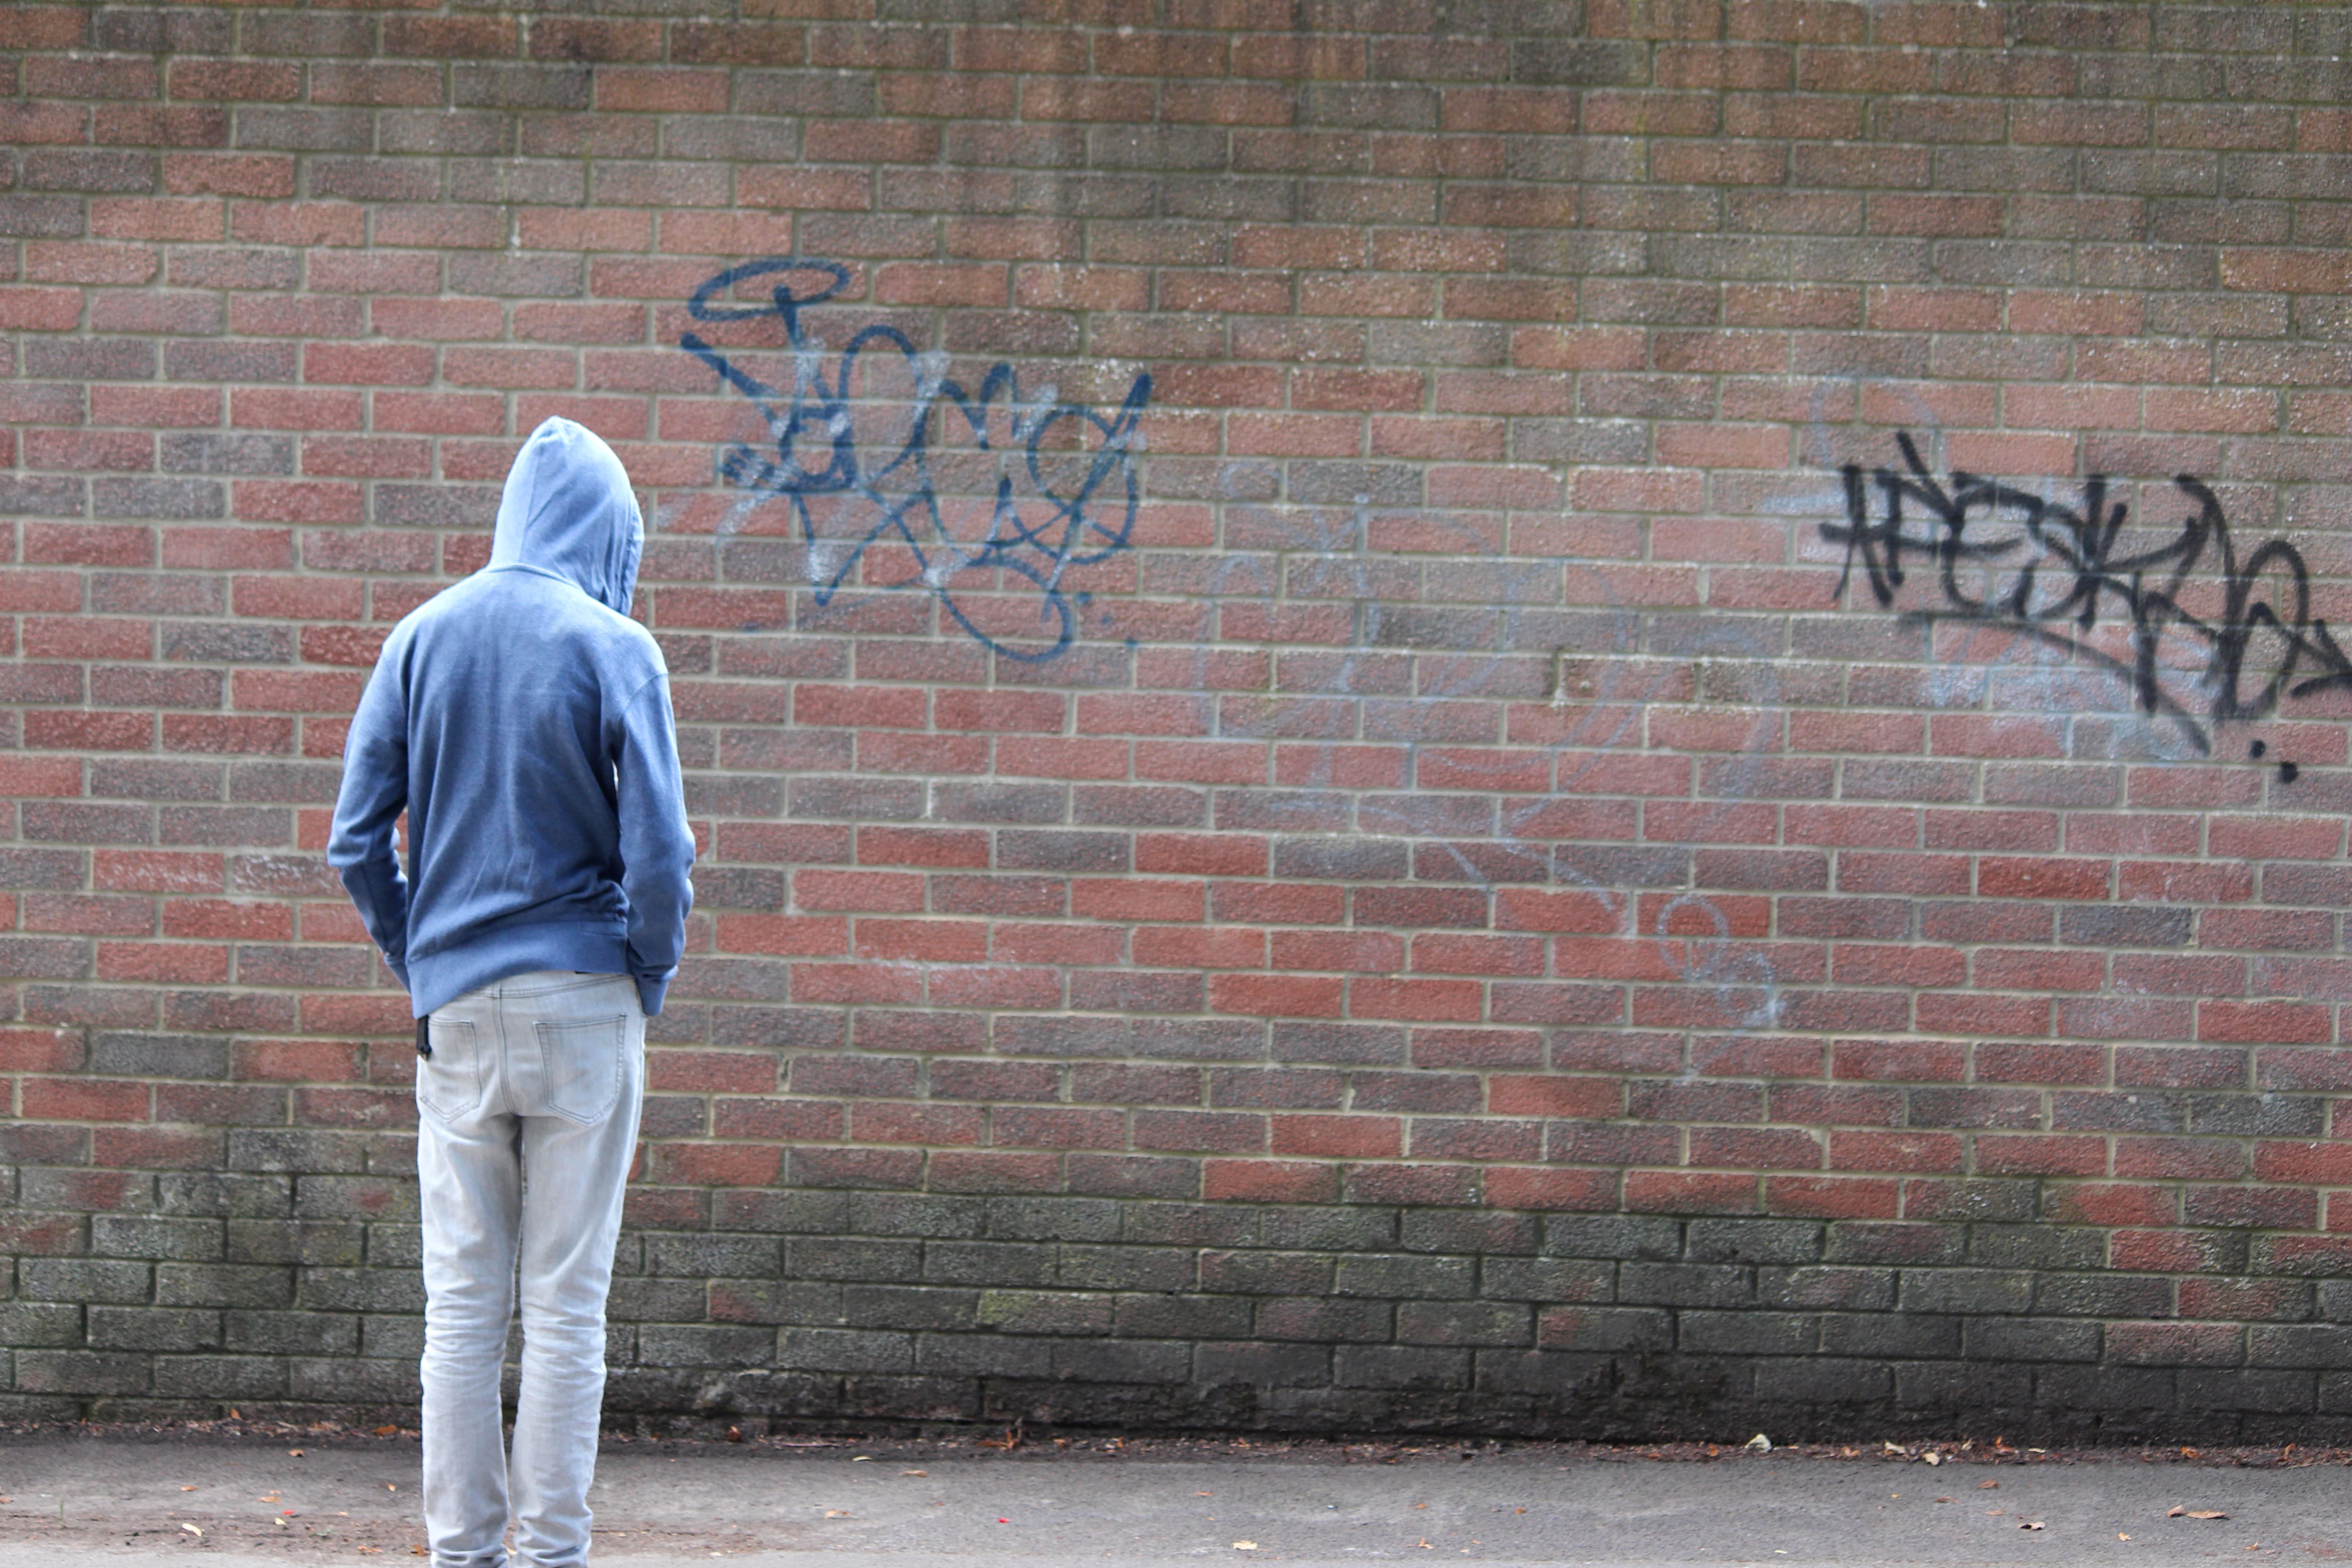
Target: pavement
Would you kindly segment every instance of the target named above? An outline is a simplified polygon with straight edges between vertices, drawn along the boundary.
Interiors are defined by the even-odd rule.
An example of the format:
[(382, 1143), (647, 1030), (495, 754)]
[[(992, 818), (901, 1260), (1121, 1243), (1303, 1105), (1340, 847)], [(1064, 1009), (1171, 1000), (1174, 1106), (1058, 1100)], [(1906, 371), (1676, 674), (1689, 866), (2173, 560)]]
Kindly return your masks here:
[[(1725, 1563), (1843, 1568), (1862, 1564), (2005, 1565), (2352, 1562), (2352, 1454), (2113, 1450), (2046, 1454), (1862, 1445), (1794, 1449), (1591, 1447), (1580, 1445), (1255, 1443), (1236, 1439), (1129, 1439), (1087, 1436), (983, 1448), (971, 1436), (919, 1441), (759, 1436), (741, 1441), (608, 1441), (593, 1494), (596, 1563), (614, 1566), (725, 1562), (764, 1568), (1137, 1567), (1202, 1561), (1321, 1565), (1370, 1562), (1612, 1564), (1613, 1568)], [(51, 1429), (0, 1434), (0, 1568), (174, 1560), (227, 1568), (406, 1560), (423, 1556), (417, 1510), (418, 1447), (414, 1433)]]

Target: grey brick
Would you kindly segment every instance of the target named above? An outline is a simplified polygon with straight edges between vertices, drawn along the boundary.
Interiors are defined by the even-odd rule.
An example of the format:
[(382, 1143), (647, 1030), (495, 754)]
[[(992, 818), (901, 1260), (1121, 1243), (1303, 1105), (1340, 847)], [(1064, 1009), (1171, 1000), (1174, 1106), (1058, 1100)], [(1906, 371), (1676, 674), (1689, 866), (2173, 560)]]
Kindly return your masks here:
[(1761, 1402), (1793, 1402), (1811, 1405), (1879, 1403), (1887, 1399), (1893, 1389), (1893, 1370), (1880, 1361), (1814, 1357), (1801, 1359), (1759, 1361), (1754, 1367), (1755, 1397)]
[(779, 1343), (776, 1331), (760, 1327), (702, 1325), (647, 1325), (636, 1328), (636, 1361), (641, 1365), (703, 1368), (769, 1366), (773, 1363)]
[(918, 1336), (916, 1356), (919, 1370), (929, 1374), (987, 1377), (1043, 1377), (1052, 1374), (1055, 1341), (1008, 1336), (922, 1334)]
[(352, 1313), (233, 1310), (221, 1314), (219, 1345), (226, 1350), (256, 1354), (287, 1355), (348, 1356), (359, 1354), (361, 1318)]
[(146, 1307), (93, 1306), (88, 1311), (87, 1338), (91, 1349), (158, 1352), (210, 1350), (221, 1344), (221, 1314), (216, 1311)]
[(222, 1223), (217, 1220), (131, 1215), (97, 1215), (90, 1219), (90, 1250), (100, 1257), (200, 1262), (219, 1259), (223, 1250)]
[(289, 1388), (289, 1368), (286, 1361), (274, 1357), (222, 1355), (157, 1355), (153, 1364), (153, 1391), (158, 1396), (210, 1400), (232, 1398), (264, 1399), (283, 1396)]
[(982, 1324), (1011, 1334), (1101, 1335), (1109, 1332), (1114, 1298), (1105, 1294), (1082, 1294), (1075, 1292), (993, 1289), (982, 1291), (976, 1308), (977, 1320)]
[(1532, 1345), (1534, 1340), (1532, 1310), (1525, 1304), (1486, 1301), (1447, 1302), (1405, 1301), (1398, 1304), (1395, 1332), (1399, 1342), (1408, 1344), (1479, 1347), (1508, 1347)]
[(1342, 1206), (1268, 1206), (1256, 1212), (1256, 1228), (1259, 1244), (1273, 1248), (1355, 1253), (1383, 1252), (1396, 1245), (1397, 1215), (1393, 1209), (1372, 1205)]
[(1967, 1261), (1980, 1268), (2046, 1270), (2097, 1268), (2105, 1263), (2105, 1234), (2090, 1226), (2038, 1225), (1981, 1225), (1970, 1226)]
[(346, 1176), (308, 1174), (297, 1184), (296, 1216), (303, 1221), (407, 1223), (418, 1220), (417, 1190), (415, 1179), (376, 1175)]
[(2169, 1315), (2173, 1303), (2172, 1281), (2161, 1277), (2103, 1274), (2044, 1274), (2033, 1278), (2033, 1309), (2037, 1313), (2108, 1318), (2151, 1318)]
[[(356, 1311), (422, 1311), (425, 1300), (421, 1276), (415, 1269), (309, 1268), (299, 1271), (299, 1305), (306, 1310)], [(280, 1300), (248, 1303), (233, 1301), (230, 1305), (279, 1306), (290, 1304)]]
[(1077, 1289), (1170, 1292), (1193, 1289), (1198, 1267), (1195, 1255), (1188, 1250), (1126, 1246), (1070, 1246), (1059, 1249), (1055, 1277), (1061, 1285)]
[(914, 1281), (923, 1276), (924, 1244), (912, 1240), (884, 1240), (856, 1237), (794, 1237), (786, 1244), (787, 1272), (792, 1278), (881, 1282)]
[(152, 1288), (152, 1266), (148, 1263), (67, 1258), (22, 1258), (17, 1260), (17, 1290), (20, 1297), (34, 1301), (134, 1303), (149, 1300)]
[[(425, 1322), (421, 1316), (400, 1314), (361, 1314), (347, 1319), (358, 1325), (361, 1358), (404, 1360), (414, 1366), (423, 1352)], [(628, 1354), (634, 1356), (633, 1345)]]
[(26, 1349), (16, 1352), (16, 1388), (22, 1393), (72, 1394), (89, 1396), (139, 1394), (148, 1392), (151, 1383), (150, 1357), (137, 1352)]
[(1486, 1350), (1475, 1352), (1475, 1381), (1478, 1390), (1508, 1395), (1533, 1395), (1545, 1400), (1559, 1400), (1598, 1395), (1604, 1397), (1618, 1370), (1612, 1356), (1549, 1350), (1538, 1351)]
[(2328, 1322), (2325, 1324), (2255, 1324), (2249, 1327), (2247, 1364), (2257, 1367), (2317, 1368), (2336, 1369), (2352, 1367), (2352, 1326)]
[(1971, 1314), (2022, 1313), (2033, 1303), (2035, 1279), (2026, 1271), (1959, 1268), (1904, 1269), (1900, 1274), (1899, 1297), (1902, 1310)]
[(1181, 1384), (1189, 1379), (1191, 1369), (1191, 1345), (1181, 1342), (1066, 1340), (1054, 1342), (1050, 1359), (1054, 1377), (1080, 1383)]
[(1687, 1310), (1677, 1313), (1675, 1346), (1678, 1350), (1696, 1354), (1731, 1354), (1752, 1356), (1810, 1354), (1817, 1348), (1820, 1337), (1820, 1318), (1811, 1314), (1777, 1312), (1752, 1309), (1734, 1312)]
[(788, 1328), (779, 1337), (776, 1364), (782, 1369), (864, 1373), (905, 1373), (913, 1370), (915, 1337), (912, 1333), (814, 1328)]
[(354, 1268), (367, 1259), (367, 1227), (350, 1222), (233, 1219), (226, 1222), (223, 1259), (227, 1262), (266, 1264), (287, 1263)]
[(92, 1070), (116, 1076), (218, 1080), (227, 1076), (227, 1042), (219, 1037), (109, 1032), (98, 1033), (91, 1041), (89, 1064)]
[(366, 1165), (366, 1140), (357, 1133), (258, 1129), (235, 1129), (228, 1135), (228, 1162), (231, 1171), (302, 1174), (362, 1173)]
[(287, 1397), (329, 1405), (389, 1403), (413, 1405), (418, 1402), (418, 1364), (414, 1357), (383, 1360), (370, 1358), (299, 1358), (288, 1364)]
[(846, 1288), (842, 1298), (842, 1312), (848, 1320), (872, 1328), (963, 1331), (976, 1327), (980, 1293), (973, 1289), (919, 1286), (854, 1285)]
[(1822, 1254), (1823, 1226), (1801, 1221), (1699, 1218), (1687, 1222), (1685, 1256), (1694, 1262), (1802, 1264), (1817, 1261)]
[(1476, 1294), (1476, 1266), (1475, 1258), (1414, 1255), (1342, 1256), (1338, 1261), (1332, 1295), (1387, 1299), (1465, 1299)]
[(172, 1262), (156, 1266), (155, 1300), (159, 1305), (263, 1308), (281, 1308), (293, 1305), (293, 1271), (286, 1268)]
[(1255, 1388), (1317, 1388), (1328, 1386), (1332, 1379), (1332, 1352), (1328, 1348), (1317, 1345), (1247, 1342), (1200, 1342), (1193, 1349), (1192, 1382), (1207, 1389), (1229, 1384)]
[(2010, 1322), (2015, 1320), (1972, 1320), (1920, 1312), (1828, 1313), (1821, 1319), (1821, 1350), (1824, 1355), (1904, 1358), (1955, 1357), (1962, 1352), (1962, 1321)]
[(1209, 1251), (1200, 1255), (1200, 1282), (1204, 1289), (1250, 1295), (1303, 1295), (1328, 1293), (1335, 1270), (1335, 1261), (1328, 1254), (1256, 1251)]
[(1120, 1237), (1120, 1205), (1111, 1200), (1044, 1197), (1036, 1198), (1000, 1198), (988, 1200), (987, 1234), (992, 1238), (1009, 1240), (1050, 1240), (1063, 1242), (1113, 1242)]
[(2276, 1370), (2182, 1368), (2176, 1373), (2178, 1395), (2181, 1407), (2193, 1411), (2300, 1414), (2316, 1410), (2317, 1373), (2305, 1370)]
[(646, 1268), (650, 1274), (692, 1278), (719, 1277), (747, 1279), (773, 1279), (782, 1276), (780, 1243), (770, 1237), (755, 1236), (658, 1233), (646, 1237)]
[(1600, 1308), (1575, 1307), (1557, 1309), (1538, 1314), (1538, 1340), (1546, 1351), (1601, 1352), (1664, 1352), (1673, 1347), (1675, 1325), (1674, 1313), (1653, 1308)]
[(1681, 1224), (1672, 1218), (1627, 1215), (1596, 1216), (1552, 1216), (1546, 1218), (1544, 1251), (1549, 1256), (1590, 1258), (1664, 1260), (1680, 1257), (1682, 1249)]
[(1860, 1311), (1884, 1311), (1894, 1306), (1895, 1276), (1891, 1269), (1829, 1266), (1814, 1268), (1763, 1268), (1757, 1269), (1757, 1300), (1761, 1306), (1780, 1308), (1804, 1307)]
[(2147, 1367), (2069, 1366), (2038, 1369), (2033, 1377), (2034, 1400), (2042, 1408), (2094, 1411), (2144, 1411), (2167, 1414), (2177, 1408), (2174, 1368)]
[(83, 1310), (77, 1305), (60, 1302), (0, 1301), (0, 1345), (16, 1349), (78, 1348), (83, 1344)]
[(1751, 1269), (1730, 1265), (1627, 1262), (1619, 1267), (1618, 1298), (1622, 1302), (1669, 1306), (1728, 1308), (1747, 1305), (1754, 1297), (1754, 1279)]
[(1055, 1282), (1056, 1249), (1049, 1246), (998, 1242), (934, 1242), (924, 1246), (922, 1277), (926, 1283), (984, 1286), (1045, 1286)]
[(1448, 1390), (1468, 1387), (1471, 1361), (1468, 1350), (1388, 1345), (1345, 1345), (1334, 1351), (1333, 1383), (1339, 1387), (1429, 1390)]
[(988, 1212), (982, 1199), (936, 1194), (857, 1192), (848, 1194), (848, 1218), (844, 1229), (859, 1236), (971, 1238), (982, 1235)]
[(1485, 1258), (1480, 1262), (1480, 1294), (1485, 1298), (1532, 1301), (1539, 1306), (1561, 1302), (1607, 1301), (1614, 1297), (1616, 1270), (1611, 1263), (1561, 1258)]
[(1260, 1299), (1255, 1307), (1255, 1335), (1263, 1340), (1342, 1342), (1383, 1342), (1391, 1337), (1394, 1308), (1386, 1301), (1310, 1299)]

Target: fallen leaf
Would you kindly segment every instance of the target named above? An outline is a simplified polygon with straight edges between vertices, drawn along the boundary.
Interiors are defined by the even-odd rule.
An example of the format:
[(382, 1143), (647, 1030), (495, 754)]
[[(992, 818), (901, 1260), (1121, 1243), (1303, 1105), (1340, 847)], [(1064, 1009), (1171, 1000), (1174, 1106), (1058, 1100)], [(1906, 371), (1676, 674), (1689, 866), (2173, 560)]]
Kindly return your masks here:
[(1998, 1479), (1988, 1479), (1979, 1483), (1978, 1489), (1998, 1489), (2000, 1484)]
[(1933, 1500), (1935, 1503), (1951, 1503), (1954, 1500), (1948, 1497), (1938, 1497)]
[(397, 1488), (396, 1484), (391, 1483), (385, 1483), (385, 1487), (388, 1491), (397, 1491)]
[(927, 1477), (928, 1472), (923, 1469), (909, 1469), (899, 1472), (902, 1477)]
[(1234, 1550), (1254, 1551), (1257, 1549), (1257, 1543), (1252, 1541), (1237, 1541), (1232, 1543)]
[(1743, 1447), (1748, 1449), (1759, 1452), (1770, 1452), (1773, 1446), (1769, 1436), (1759, 1432), (1748, 1440)]
[(2188, 1447), (2184, 1447), (2179, 1449), (2181, 1457), (2188, 1458), (2195, 1458), (2200, 1457), (2199, 1449)]
[(1523, 1515), (1527, 1512), (1526, 1508), (1522, 1507), (1516, 1510), (1516, 1513)]
[(298, 1448), (287, 1450), (289, 1457), (298, 1458), (301, 1458), (305, 1457), (305, 1451)]
[(277, 1502), (282, 1500), (279, 1493), (272, 1493), (270, 1494), (260, 1494), (257, 1500), (270, 1502)]
[(872, 1462), (873, 1457), (866, 1455), (854, 1456), (851, 1462)]
[(2117, 1539), (2121, 1541), (2128, 1542), (2131, 1538), (2127, 1533), (2122, 1532), (2118, 1532)]
[(1942, 1456), (1938, 1453), (1931, 1451), (1924, 1456), (1925, 1461), (1932, 1467), (1939, 1465), (1942, 1461)]
[(2019, 1527), (2022, 1530), (2038, 1531), (2045, 1529), (2044, 1522), (2036, 1521), (2021, 1522)]
[(2177, 1506), (2168, 1511), (2167, 1518), (2182, 1517), (2205, 1521), (2224, 1519), (2228, 1517), (2225, 1511), (2217, 1510), (2189, 1510), (2182, 1506)]
[(1428, 1506), (1424, 1501), (1414, 1505), (1417, 1510), (1425, 1510)]
[(1424, 1537), (1418, 1542), (1418, 1547), (1422, 1549), (1433, 1549)]
[(730, 1443), (740, 1444), (743, 1440), (743, 1436), (739, 1427), (731, 1426), (727, 1429), (726, 1440)]
[(1906, 1451), (1900, 1447), (1891, 1442), (1883, 1442), (1883, 1452), (1900, 1455)]
[[(385, 1425), (373, 1429), (375, 1436), (383, 1436), (397, 1435), (399, 1429), (396, 1425)], [(373, 1548), (364, 1548), (369, 1551), (381, 1550)]]
[(1211, 1492), (1205, 1491), (1197, 1491), (1192, 1495), (1198, 1497), (1209, 1497), (1214, 1495)]
[(198, 1489), (194, 1485), (184, 1485), (179, 1489), (184, 1492), (189, 1492)]
[(184, 1522), (180, 1525), (183, 1530), (194, 1535), (201, 1539), (204, 1534), (201, 1529), (191, 1522)]

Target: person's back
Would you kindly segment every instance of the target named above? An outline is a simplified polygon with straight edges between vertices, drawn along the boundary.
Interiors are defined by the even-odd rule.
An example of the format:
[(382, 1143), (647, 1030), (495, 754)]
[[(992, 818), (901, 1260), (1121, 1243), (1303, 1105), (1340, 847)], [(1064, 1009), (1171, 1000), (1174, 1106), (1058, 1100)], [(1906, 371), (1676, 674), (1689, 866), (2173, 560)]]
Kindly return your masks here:
[[(410, 998), (418, 1028), (419, 1168), (427, 1309), (424, 1362), (426, 1527), (437, 1564), (497, 1568), (509, 1510), (498, 1395), (519, 1256), (526, 1350), (511, 1468), (518, 1550), (528, 1563), (584, 1561), (603, 1363), (604, 1309), (626, 1170), (635, 1144), (645, 1018), (657, 1011), (682, 950), (693, 847), (683, 809), (665, 668), (650, 635), (628, 618), (643, 527), (619, 459), (584, 427), (551, 418), (523, 444), (503, 493), (488, 566), (405, 616), (387, 639), (352, 724), (328, 854)], [(405, 810), (411, 876), (403, 877), (392, 838)]]

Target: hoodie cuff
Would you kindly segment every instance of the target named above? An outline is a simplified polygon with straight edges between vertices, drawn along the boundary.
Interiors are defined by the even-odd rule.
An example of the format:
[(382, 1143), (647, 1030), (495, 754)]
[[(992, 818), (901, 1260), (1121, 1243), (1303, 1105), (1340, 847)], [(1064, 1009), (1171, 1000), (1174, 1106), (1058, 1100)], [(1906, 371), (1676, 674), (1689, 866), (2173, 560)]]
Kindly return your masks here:
[(667, 990), (670, 983), (669, 976), (649, 977), (641, 975), (635, 978), (644, 1013), (649, 1017), (656, 1016), (660, 1013)]

